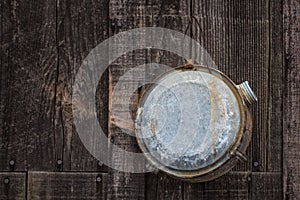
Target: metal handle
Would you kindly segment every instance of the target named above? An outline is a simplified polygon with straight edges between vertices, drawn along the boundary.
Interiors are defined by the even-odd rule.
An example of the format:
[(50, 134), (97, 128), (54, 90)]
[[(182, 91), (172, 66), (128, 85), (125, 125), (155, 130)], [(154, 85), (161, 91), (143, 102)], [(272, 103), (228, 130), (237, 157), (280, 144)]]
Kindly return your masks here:
[(248, 82), (249, 81), (246, 81), (238, 85), (237, 86), (237, 87), (241, 95), (245, 101), (248, 105), (255, 103), (258, 100), (256, 96), (252, 90)]
[(238, 160), (243, 161), (247, 161), (248, 160), (245, 154), (239, 151), (240, 150), (236, 150), (233, 152), (231, 152), (231, 155), (236, 157)]

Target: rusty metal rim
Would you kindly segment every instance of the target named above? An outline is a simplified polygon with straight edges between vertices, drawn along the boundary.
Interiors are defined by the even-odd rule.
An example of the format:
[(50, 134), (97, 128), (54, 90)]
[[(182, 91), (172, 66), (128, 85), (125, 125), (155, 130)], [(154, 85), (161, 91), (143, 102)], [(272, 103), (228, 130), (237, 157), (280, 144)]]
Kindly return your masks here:
[[(232, 156), (229, 160), (226, 161), (223, 165), (216, 169), (205, 174), (190, 178), (184, 177), (175, 176), (171, 174), (170, 175), (175, 178), (177, 179), (186, 181), (191, 182), (204, 182), (212, 180), (221, 176), (227, 173), (237, 164), (239, 160), (236, 156)], [(243, 153), (245, 153), (249, 145), (251, 139), (252, 133), (252, 118), (249, 111), (247, 107), (245, 107), (245, 111), (247, 112), (245, 120), (246, 121), (250, 122), (245, 124), (247, 125), (244, 127), (244, 131), (242, 136), (241, 143), (238, 147), (237, 150)]]
[[(245, 112), (246, 105), (238, 89), (236, 84), (227, 76), (219, 70), (213, 68), (209, 68), (199, 65), (189, 65), (189, 68), (186, 68), (186, 64), (185, 66), (180, 66), (173, 69), (161, 75), (152, 82), (158, 81), (169, 73), (174, 72), (174, 70), (191, 71), (191, 70), (198, 71), (202, 71), (206, 73), (210, 73), (223, 80), (226, 85), (230, 88), (236, 98), (238, 102), (240, 115), (240, 126), (235, 140), (231, 147), (225, 152), (223, 156), (222, 156), (212, 164), (200, 169), (194, 170), (178, 170), (170, 168), (165, 166), (148, 152), (147, 149), (138, 135), (139, 135), (138, 131), (135, 126), (135, 132), (138, 144), (141, 149), (145, 154), (146, 158), (150, 161), (150, 163), (159, 169), (171, 175), (180, 179), (188, 179), (199, 178), (204, 175), (212, 173), (228, 163), (232, 158), (237, 159), (232, 153), (236, 152), (241, 145), (244, 133), (245, 120), (246, 116), (245, 117)], [(144, 91), (140, 98), (140, 106), (148, 95), (148, 94), (153, 89), (150, 89), (156, 85), (152, 84), (151, 86)], [(139, 115), (136, 115), (136, 124), (138, 120)], [(228, 170), (232, 169), (230, 167)], [(244, 153), (244, 151), (241, 152)]]

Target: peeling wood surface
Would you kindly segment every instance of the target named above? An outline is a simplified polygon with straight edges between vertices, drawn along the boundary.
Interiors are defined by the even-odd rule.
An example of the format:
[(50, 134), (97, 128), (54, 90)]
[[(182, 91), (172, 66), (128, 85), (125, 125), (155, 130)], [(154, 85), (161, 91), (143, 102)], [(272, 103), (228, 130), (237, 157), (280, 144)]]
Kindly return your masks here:
[[(246, 1), (168, 0), (164, 1), (150, 0), (136, 2), (128, 0), (85, 0), (81, 1), (61, 0), (12, 1), (4, 0), (0, 2), (1, 39), (0, 64), (0, 199), (72, 199), (211, 199), (300, 199), (300, 154), (299, 121), (300, 99), (299, 95), (300, 15), (300, 3), (296, 0), (256, 0)], [(76, 73), (84, 59), (93, 48), (102, 41), (122, 31), (144, 26), (154, 26), (170, 28), (187, 34), (195, 39), (209, 52), (219, 69), (224, 72), (236, 83), (248, 80), (259, 99), (258, 103), (252, 106), (251, 111), (253, 115), (253, 137), (247, 153), (248, 161), (237, 165), (230, 173), (208, 183), (191, 184), (176, 180), (162, 173), (133, 174), (120, 172), (109, 168), (89, 154), (81, 142), (74, 127), (71, 108), (72, 88)], [(112, 102), (113, 89), (120, 77), (138, 65), (155, 62), (174, 67), (183, 64), (183, 59), (169, 52), (155, 49), (145, 49), (126, 53), (115, 61), (104, 74), (99, 82), (96, 98), (97, 102), (97, 117), (110, 142), (118, 145), (128, 151), (139, 152), (135, 138), (127, 135), (115, 123), (116, 117), (123, 119), (122, 127), (132, 132), (134, 123), (123, 116), (116, 116), (111, 113), (112, 106), (123, 106), (124, 101)], [(160, 74), (155, 69), (139, 72), (129, 78), (124, 93), (137, 82), (145, 83), (150, 72), (154, 77)], [(143, 88), (139, 88), (135, 93), (126, 95), (131, 97), (130, 109), (133, 114)], [(113, 154), (110, 158), (120, 166), (130, 165), (130, 161), (122, 162), (122, 155)], [(192, 14), (200, 24), (194, 23), (186, 30)]]

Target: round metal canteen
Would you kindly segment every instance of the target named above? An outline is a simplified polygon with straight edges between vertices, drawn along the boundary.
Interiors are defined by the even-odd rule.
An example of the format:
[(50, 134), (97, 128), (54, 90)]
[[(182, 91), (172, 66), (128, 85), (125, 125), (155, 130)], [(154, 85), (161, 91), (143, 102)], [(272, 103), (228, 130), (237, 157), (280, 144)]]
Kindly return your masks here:
[(135, 130), (138, 144), (148, 160), (157, 168), (177, 178), (193, 182), (201, 182), (211, 180), (218, 177), (227, 172), (236, 165), (237, 161), (241, 159), (246, 160), (245, 152), (251, 138), (252, 124), (252, 120), (248, 106), (258, 100), (249, 86), (248, 82), (244, 82), (239, 85), (234, 84), (228, 77), (218, 70), (188, 63), (184, 66), (176, 68), (162, 75), (150, 86), (145, 91), (140, 100), (135, 121)]

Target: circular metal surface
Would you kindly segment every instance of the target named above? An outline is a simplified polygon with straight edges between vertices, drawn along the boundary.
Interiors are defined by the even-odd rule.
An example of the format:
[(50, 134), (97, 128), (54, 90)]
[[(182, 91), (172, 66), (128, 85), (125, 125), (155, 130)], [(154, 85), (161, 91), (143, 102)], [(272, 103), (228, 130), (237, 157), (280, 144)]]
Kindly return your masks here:
[(153, 161), (160, 165), (174, 170), (185, 171), (199, 170), (209, 166), (217, 162), (222, 158), (230, 158), (229, 151), (238, 139), (241, 126), (241, 112), (240, 103), (232, 89), (224, 81), (221, 76), (204, 71), (187, 71), (175, 70), (166, 74), (157, 80), (155, 84), (148, 89), (141, 99), (136, 121), (136, 133), (142, 150), (147, 152)]

